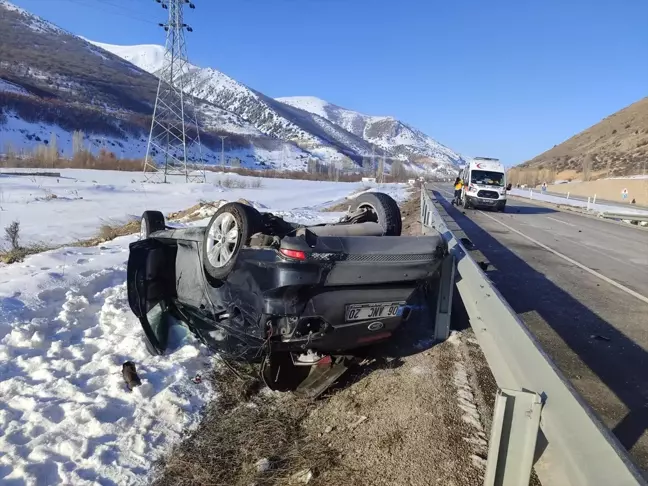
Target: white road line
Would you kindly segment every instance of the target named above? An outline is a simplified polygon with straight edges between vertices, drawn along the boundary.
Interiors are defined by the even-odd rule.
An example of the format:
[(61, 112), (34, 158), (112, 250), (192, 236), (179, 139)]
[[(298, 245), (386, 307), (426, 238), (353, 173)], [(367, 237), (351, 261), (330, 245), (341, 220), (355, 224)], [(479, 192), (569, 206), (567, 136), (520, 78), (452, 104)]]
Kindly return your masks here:
[(548, 216), (547, 215), (547, 219), (550, 219), (557, 222), (574, 227), (576, 227), (576, 225), (558, 219)]
[(482, 210), (478, 212), (489, 218), (513, 232), (521, 236), (544, 249), (550, 252), (602, 280), (612, 285), (647, 304), (648, 304), (648, 297), (645, 296), (613, 280), (590, 268), (555, 250), (515, 229), (490, 215), (483, 212)]

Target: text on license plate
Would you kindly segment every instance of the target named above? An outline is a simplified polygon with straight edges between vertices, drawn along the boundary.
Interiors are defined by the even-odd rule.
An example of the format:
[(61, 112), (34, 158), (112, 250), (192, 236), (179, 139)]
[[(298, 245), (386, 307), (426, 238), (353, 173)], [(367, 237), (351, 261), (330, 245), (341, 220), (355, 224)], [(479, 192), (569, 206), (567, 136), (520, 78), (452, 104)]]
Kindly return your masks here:
[(379, 303), (374, 303), (352, 304), (346, 306), (346, 317), (345, 319), (347, 322), (352, 321), (369, 319), (386, 318), (398, 316), (402, 315), (402, 309), (405, 303), (406, 302), (381, 302)]

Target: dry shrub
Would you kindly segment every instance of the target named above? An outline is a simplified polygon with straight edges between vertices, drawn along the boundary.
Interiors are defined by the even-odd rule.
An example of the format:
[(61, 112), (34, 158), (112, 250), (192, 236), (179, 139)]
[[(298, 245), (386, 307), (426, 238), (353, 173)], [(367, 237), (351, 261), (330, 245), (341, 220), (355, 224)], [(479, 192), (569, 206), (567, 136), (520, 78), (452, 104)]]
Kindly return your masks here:
[(21, 157), (10, 155), (0, 160), (0, 167), (11, 168), (40, 168), (61, 169), (65, 168), (128, 171), (143, 171), (143, 159), (120, 159), (112, 152), (102, 148), (96, 156), (88, 150), (81, 150), (75, 153), (71, 159), (63, 158), (50, 159), (40, 156), (37, 151), (32, 155)]
[(206, 166), (205, 169), (212, 172), (224, 172), (236, 174), (243, 176), (252, 176), (258, 178), (288, 179), (297, 180), (325, 181), (334, 180), (342, 182), (359, 182), (365, 175), (358, 173), (341, 173), (336, 176), (323, 172), (312, 173), (303, 171), (291, 171), (293, 170), (280, 171), (272, 169), (264, 169), (258, 170), (243, 168), (227, 168), (225, 172), (222, 167), (210, 166)]
[(229, 188), (242, 189), (248, 187), (248, 183), (245, 179), (233, 178), (228, 176), (223, 179), (219, 179), (217, 182), (217, 185), (222, 187)]
[(5, 227), (5, 239), (9, 245), (9, 250), (0, 250), (0, 262), (8, 264), (22, 261), (26, 256), (55, 248), (40, 243), (24, 246), (20, 245), (20, 221), (14, 221)]
[(140, 220), (132, 220), (124, 224), (118, 225), (104, 224), (100, 227), (99, 234), (99, 238), (103, 238), (104, 241), (111, 240), (118, 237), (133, 234), (139, 232), (140, 228)]
[(81, 240), (76, 243), (77, 246), (88, 247), (97, 245), (114, 239), (121, 236), (125, 236), (137, 233), (140, 231), (140, 219), (135, 219), (123, 224), (105, 223), (101, 225), (96, 237), (90, 238), (85, 240)]
[(0, 261), (4, 263), (9, 264), (23, 261), (25, 257), (57, 248), (54, 246), (49, 246), (39, 243), (37, 244), (31, 244), (27, 246), (17, 248), (4, 251), (0, 251)]
[[(292, 484), (290, 478), (302, 471), (311, 471), (314, 475), (311, 485), (321, 484), (317, 473), (325, 471), (336, 464), (338, 454), (327, 446), (322, 438), (306, 436), (302, 423), (314, 405), (309, 401), (302, 401), (289, 394), (257, 394), (261, 386), (253, 366), (233, 363), (216, 367), (212, 379), (218, 393), (218, 399), (210, 405), (202, 422), (195, 432), (158, 463), (158, 477), (153, 481), (154, 486), (200, 486), (209, 484), (215, 486), (263, 486)], [(262, 459), (268, 459), (271, 467), (266, 471), (259, 471), (255, 464)]]
[[(313, 172), (286, 170), (282, 171), (271, 169), (264, 169), (258, 170), (243, 168), (228, 168), (225, 170), (220, 166), (206, 166), (205, 169), (211, 172), (224, 172), (236, 174), (243, 176), (251, 176), (259, 178), (287, 179), (298, 180), (325, 181), (352, 182), (358, 182), (371, 174), (364, 172), (359, 167), (357, 171), (344, 172), (338, 171), (317, 171)], [(405, 182), (411, 178), (415, 178), (418, 176), (402, 169), (398, 174), (392, 175), (386, 174), (383, 178), (385, 183), (396, 182)]]
[(19, 243), (20, 233), (20, 222), (16, 220), (11, 223), (5, 227), (5, 238), (10, 245), (10, 250), (18, 250), (20, 247)]

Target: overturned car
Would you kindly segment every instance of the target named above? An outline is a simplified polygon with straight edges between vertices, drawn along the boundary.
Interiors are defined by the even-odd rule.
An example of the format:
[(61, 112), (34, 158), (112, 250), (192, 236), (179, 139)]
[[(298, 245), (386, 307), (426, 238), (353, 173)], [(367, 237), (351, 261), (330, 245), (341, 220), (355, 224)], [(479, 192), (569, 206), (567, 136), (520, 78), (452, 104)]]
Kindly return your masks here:
[(412, 295), (422, 284), (436, 277), (447, 250), (440, 236), (401, 236), (402, 221), (398, 204), (386, 194), (371, 191), (353, 199), (346, 214), (338, 223), (306, 226), (288, 222), (270, 213), (261, 213), (251, 206), (236, 202), (225, 204), (217, 210), (206, 227), (169, 228), (160, 212), (147, 210), (142, 216), (140, 240), (131, 244), (127, 275), (129, 305), (143, 327), (147, 349), (154, 354), (164, 354), (170, 325), (180, 320), (206, 345), (221, 355), (260, 362), (262, 378), (271, 389), (296, 391), (312, 396), (320, 394), (343, 373), (359, 348), (388, 339), (410, 318)]

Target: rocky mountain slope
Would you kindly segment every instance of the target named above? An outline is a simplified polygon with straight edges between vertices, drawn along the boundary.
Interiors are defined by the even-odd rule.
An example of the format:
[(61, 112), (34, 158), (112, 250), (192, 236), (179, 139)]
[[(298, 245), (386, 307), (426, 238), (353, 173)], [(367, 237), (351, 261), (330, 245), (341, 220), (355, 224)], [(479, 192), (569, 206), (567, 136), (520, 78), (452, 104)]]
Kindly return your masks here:
[[(185, 75), (188, 93), (227, 109), (253, 124), (265, 134), (291, 141), (305, 149), (335, 159), (337, 155), (326, 152), (332, 148), (358, 162), (358, 157), (384, 156), (390, 159), (400, 159), (412, 168), (450, 170), (464, 161), (461, 156), (417, 130), (391, 117), (368, 116), (333, 105), (313, 97), (301, 97), (273, 99), (240, 83), (215, 69), (190, 66)], [(154, 74), (161, 70), (163, 59), (163, 47), (154, 45), (120, 46), (94, 42), (95, 45), (111, 52)]]
[(434, 162), (444, 165), (459, 165), (465, 162), (463, 157), (420, 131), (392, 117), (386, 116), (370, 116), (335, 105), (315, 97), (302, 96), (304, 97), (292, 97), (276, 98), (280, 102), (315, 114), (330, 121), (372, 144), (403, 160), (407, 159)]
[(609, 116), (598, 123), (519, 166), (525, 168), (552, 169), (559, 173), (566, 170), (582, 171), (584, 161), (591, 161), (591, 172), (610, 170), (610, 175), (632, 175), (641, 173), (644, 165), (648, 166), (648, 96)]
[[(187, 91), (197, 98), (207, 101), (236, 114), (253, 125), (264, 134), (291, 142), (324, 158), (340, 160), (347, 156), (358, 161), (361, 157), (369, 155), (377, 149), (365, 140), (351, 133), (322, 117), (278, 102), (216, 70), (189, 65), (187, 71), (184, 75)], [(162, 69), (164, 47), (154, 45), (119, 46), (95, 42), (93, 44), (119, 56), (154, 75)]]

